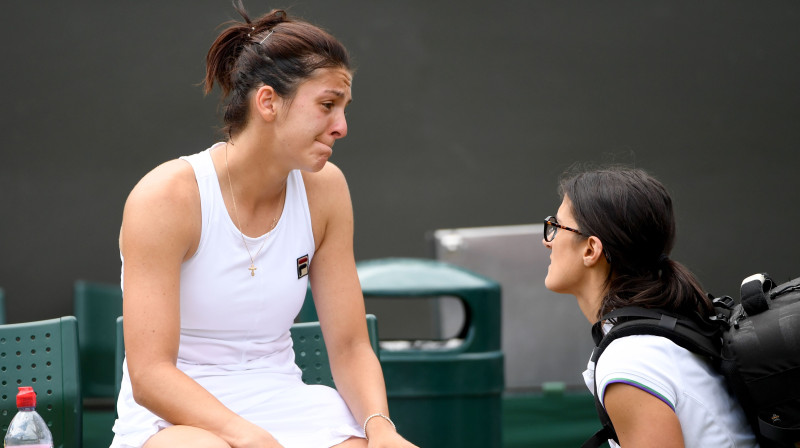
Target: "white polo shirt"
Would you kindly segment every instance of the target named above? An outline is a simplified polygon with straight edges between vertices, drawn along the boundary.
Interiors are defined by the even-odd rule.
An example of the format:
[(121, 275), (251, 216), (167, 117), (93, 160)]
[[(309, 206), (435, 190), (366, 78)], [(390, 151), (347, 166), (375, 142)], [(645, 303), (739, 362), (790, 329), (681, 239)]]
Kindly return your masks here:
[[(628, 384), (643, 390), (662, 400), (676, 412), (681, 426), (686, 448), (728, 447), (745, 448), (759, 447), (737, 401), (727, 391), (724, 378), (703, 358), (683, 348), (666, 338), (648, 335), (635, 335), (620, 338), (611, 342), (599, 359), (597, 369), (591, 359), (584, 374), (585, 381), (590, 390), (594, 390), (594, 376), (598, 379), (597, 388), (602, 404), (605, 391), (609, 384), (616, 383)], [(619, 447), (616, 443), (610, 441), (611, 447)]]

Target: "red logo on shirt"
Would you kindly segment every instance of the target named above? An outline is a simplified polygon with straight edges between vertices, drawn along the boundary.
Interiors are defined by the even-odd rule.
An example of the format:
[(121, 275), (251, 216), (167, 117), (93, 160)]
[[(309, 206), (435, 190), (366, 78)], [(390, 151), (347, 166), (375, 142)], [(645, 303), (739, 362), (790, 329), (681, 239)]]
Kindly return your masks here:
[(297, 259), (297, 271), (298, 279), (308, 275), (309, 265), (309, 258), (307, 254), (302, 256)]

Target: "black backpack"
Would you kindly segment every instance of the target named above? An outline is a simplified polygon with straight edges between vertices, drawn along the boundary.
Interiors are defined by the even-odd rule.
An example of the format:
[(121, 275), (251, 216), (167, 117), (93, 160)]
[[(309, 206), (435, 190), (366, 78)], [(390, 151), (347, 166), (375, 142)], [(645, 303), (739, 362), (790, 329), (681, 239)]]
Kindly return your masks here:
[[(593, 325), (592, 330), (595, 346), (591, 359), (596, 363), (603, 351), (613, 340), (623, 336), (644, 334), (666, 337), (685, 349), (709, 358), (726, 379), (727, 384), (743, 408), (761, 448), (793, 448), (800, 445), (800, 277), (777, 287), (767, 274), (758, 274), (744, 279), (741, 288), (741, 304), (735, 305), (733, 300), (727, 296), (713, 300), (716, 314), (705, 319), (694, 319), (661, 310), (627, 307), (610, 312)], [(598, 398), (595, 384), (595, 403), (603, 428), (583, 444), (582, 448), (599, 447), (609, 439), (618, 440), (610, 420)], [(603, 334), (602, 323), (612, 318), (616, 323), (607, 334)]]

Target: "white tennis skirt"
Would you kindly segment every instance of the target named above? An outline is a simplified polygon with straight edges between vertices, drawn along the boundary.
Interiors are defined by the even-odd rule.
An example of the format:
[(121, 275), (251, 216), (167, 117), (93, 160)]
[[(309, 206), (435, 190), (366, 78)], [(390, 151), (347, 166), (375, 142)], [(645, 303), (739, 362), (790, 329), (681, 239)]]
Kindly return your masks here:
[[(177, 366), (210, 392), (232, 411), (267, 430), (286, 448), (311, 448), (332, 447), (352, 437), (364, 437), (364, 432), (337, 391), (332, 388), (321, 385), (307, 385), (302, 382), (300, 369), (293, 363), (283, 364), (282, 372), (273, 366), (248, 369), (227, 370), (218, 366), (182, 365)], [(115, 435), (111, 448), (140, 448), (151, 437), (159, 431), (172, 425), (134, 402), (127, 367), (127, 361), (123, 365), (123, 379), (117, 405), (118, 416), (113, 428)]]

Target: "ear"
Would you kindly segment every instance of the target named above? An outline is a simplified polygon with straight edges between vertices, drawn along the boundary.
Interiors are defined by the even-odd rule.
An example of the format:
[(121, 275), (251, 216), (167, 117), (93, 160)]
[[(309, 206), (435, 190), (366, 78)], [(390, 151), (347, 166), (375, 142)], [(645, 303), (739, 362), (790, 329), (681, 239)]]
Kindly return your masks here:
[(589, 236), (587, 239), (583, 254), (583, 262), (586, 267), (591, 267), (596, 265), (600, 262), (605, 260), (603, 245), (600, 239), (595, 236)]
[(254, 93), (253, 100), (254, 111), (266, 121), (274, 121), (277, 113), (279, 97), (271, 86), (260, 86)]

